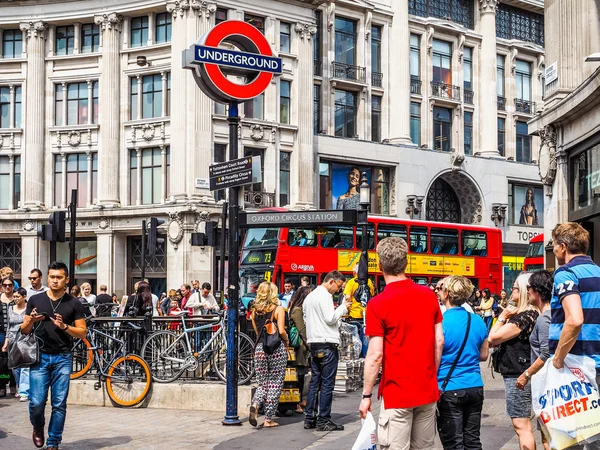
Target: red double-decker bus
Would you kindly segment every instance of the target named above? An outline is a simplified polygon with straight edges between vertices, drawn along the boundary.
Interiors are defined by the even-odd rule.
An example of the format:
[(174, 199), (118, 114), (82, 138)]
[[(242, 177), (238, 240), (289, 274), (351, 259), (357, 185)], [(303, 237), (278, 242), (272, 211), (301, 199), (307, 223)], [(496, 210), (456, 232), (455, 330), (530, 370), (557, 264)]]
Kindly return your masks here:
[[(403, 237), (409, 245), (409, 259), (406, 274), (419, 284), (436, 283), (440, 278), (450, 275), (464, 275), (481, 289), (487, 287), (493, 292), (498, 292), (502, 286), (502, 242), (501, 231), (496, 228), (457, 224), (407, 220), (370, 215), (368, 236), (369, 242), (369, 275), (380, 291), (385, 283), (379, 268), (375, 247), (380, 240), (389, 237)], [(325, 274), (332, 270), (337, 270), (351, 277), (353, 267), (359, 262), (362, 235), (360, 226), (272, 228), (253, 228), (247, 230), (243, 244), (240, 267), (241, 297), (245, 305), (253, 298), (257, 285), (264, 280), (274, 281), (281, 290), (285, 279), (290, 279), (299, 287), (301, 277), (307, 276), (311, 284), (317, 285)]]
[(544, 234), (539, 234), (531, 238), (528, 248), (524, 261), (524, 270), (527, 272), (531, 272), (539, 270), (544, 269)]

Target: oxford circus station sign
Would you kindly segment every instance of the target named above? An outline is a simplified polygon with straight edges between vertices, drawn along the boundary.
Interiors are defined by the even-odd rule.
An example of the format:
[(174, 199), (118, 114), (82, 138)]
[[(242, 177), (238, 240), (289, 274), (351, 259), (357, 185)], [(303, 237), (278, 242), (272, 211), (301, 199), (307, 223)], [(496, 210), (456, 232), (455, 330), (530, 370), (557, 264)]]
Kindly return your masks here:
[(203, 36), (193, 45), (184, 51), (183, 60), (183, 67), (192, 70), (196, 82), (205, 94), (213, 100), (222, 103), (228, 103), (232, 101), (244, 101), (258, 96), (264, 92), (271, 82), (274, 75), (282, 73), (282, 62), (280, 58), (274, 57), (271, 47), (264, 35), (257, 28), (246, 22), (232, 20), (220, 23)]

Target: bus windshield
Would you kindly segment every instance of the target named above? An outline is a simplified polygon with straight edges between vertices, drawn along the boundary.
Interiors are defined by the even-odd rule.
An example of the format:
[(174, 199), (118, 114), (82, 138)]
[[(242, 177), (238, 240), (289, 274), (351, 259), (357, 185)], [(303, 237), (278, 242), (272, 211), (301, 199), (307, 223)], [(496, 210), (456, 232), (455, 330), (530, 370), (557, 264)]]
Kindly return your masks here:
[(240, 294), (240, 299), (246, 308), (248, 308), (248, 304), (255, 299), (257, 290), (260, 283), (264, 281), (264, 273), (251, 270), (242, 270), (240, 274), (240, 286), (241, 290)]
[(244, 244), (244, 249), (256, 247), (273, 246), (277, 246), (278, 242), (279, 230), (278, 228), (257, 228), (255, 229), (249, 229), (247, 232)]
[(532, 257), (536, 257), (543, 256), (543, 242), (533, 242), (529, 244), (529, 245), (526, 256), (527, 258)]

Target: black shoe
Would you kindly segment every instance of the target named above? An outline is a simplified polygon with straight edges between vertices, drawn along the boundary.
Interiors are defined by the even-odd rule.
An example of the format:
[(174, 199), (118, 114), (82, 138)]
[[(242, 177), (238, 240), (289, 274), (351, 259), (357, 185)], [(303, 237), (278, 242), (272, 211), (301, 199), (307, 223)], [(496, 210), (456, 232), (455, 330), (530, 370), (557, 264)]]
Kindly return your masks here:
[(314, 422), (304, 422), (304, 429), (315, 429), (316, 427), (316, 423)]
[(343, 431), (345, 426), (336, 424), (332, 421), (328, 421), (326, 422), (322, 424), (318, 424), (316, 428), (318, 432), (319, 431), (328, 431), (326, 432), (333, 431)]
[(41, 448), (43, 447), (45, 442), (44, 431), (44, 427), (33, 427), (32, 439), (34, 444), (37, 448)]

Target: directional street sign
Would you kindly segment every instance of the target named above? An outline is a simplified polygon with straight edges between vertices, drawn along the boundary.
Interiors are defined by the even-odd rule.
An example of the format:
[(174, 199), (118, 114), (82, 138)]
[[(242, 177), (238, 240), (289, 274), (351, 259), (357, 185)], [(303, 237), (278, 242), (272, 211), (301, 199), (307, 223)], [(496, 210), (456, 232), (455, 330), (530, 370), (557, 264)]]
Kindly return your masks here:
[(247, 157), (220, 163), (214, 164), (209, 167), (210, 187), (210, 191), (218, 190), (255, 183), (261, 182), (261, 171), (260, 156)]

